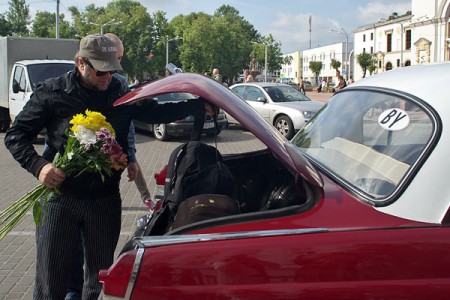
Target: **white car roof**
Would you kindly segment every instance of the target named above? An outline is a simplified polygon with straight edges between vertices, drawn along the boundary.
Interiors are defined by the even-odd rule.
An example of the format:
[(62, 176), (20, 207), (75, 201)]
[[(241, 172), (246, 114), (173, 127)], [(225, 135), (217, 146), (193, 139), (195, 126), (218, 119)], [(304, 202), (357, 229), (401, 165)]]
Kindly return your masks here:
[(450, 151), (450, 97), (447, 87), (450, 82), (450, 63), (442, 63), (412, 66), (400, 68), (368, 77), (348, 86), (341, 92), (350, 91), (355, 88), (368, 87), (378, 87), (396, 90), (402, 93), (407, 93), (422, 100), (434, 109), (442, 123), (441, 134), (436, 146), (403, 194), (393, 203), (385, 207), (376, 207), (380, 211), (405, 218), (425, 222), (438, 223), (442, 221), (450, 206), (450, 185), (448, 181), (450, 174), (450, 166), (448, 162), (448, 155)]
[(56, 63), (62, 64), (60, 63), (71, 64), (75, 64), (74, 60), (61, 60), (43, 59), (37, 59), (35, 60), (25, 60), (17, 61), (16, 64), (21, 64), (27, 66), (27, 65), (42, 64), (48, 64), (53, 63), (58, 64)]

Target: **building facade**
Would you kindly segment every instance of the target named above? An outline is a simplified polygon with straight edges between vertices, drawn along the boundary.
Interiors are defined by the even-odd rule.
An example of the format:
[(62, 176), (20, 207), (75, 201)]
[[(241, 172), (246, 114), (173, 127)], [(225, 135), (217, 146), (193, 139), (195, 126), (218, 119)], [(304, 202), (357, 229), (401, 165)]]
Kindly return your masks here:
[[(355, 80), (361, 79), (364, 75), (364, 71), (356, 60), (361, 53), (369, 53), (373, 55), (374, 63), (374, 73), (380, 73), (400, 67), (405, 67), (416, 64), (441, 62), (450, 60), (450, 27), (449, 23), (450, 9), (450, 0), (412, 0), (411, 10), (402, 15), (394, 13), (386, 19), (381, 19), (376, 22), (362, 26), (353, 31), (353, 35), (355, 47), (354, 50)], [(366, 71), (365, 76), (371, 75), (369, 71)]]

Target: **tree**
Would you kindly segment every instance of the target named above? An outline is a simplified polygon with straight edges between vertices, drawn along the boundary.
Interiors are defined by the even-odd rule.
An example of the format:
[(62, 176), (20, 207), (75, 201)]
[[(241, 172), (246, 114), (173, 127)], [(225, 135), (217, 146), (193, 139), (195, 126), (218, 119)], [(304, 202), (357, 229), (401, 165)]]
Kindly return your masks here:
[(331, 62), (331, 67), (337, 71), (335, 72), (339, 72), (339, 70), (338, 70), (341, 66), (341, 62), (334, 59), (332, 59)]
[[(40, 37), (56, 38), (56, 14), (48, 12), (37, 12), (32, 26), (31, 36)], [(68, 22), (64, 20), (64, 14), (60, 14), (59, 21), (59, 34), (61, 38), (76, 38), (76, 31), (74, 27)]]
[(11, 36), (12, 34), (12, 29), (11, 25), (7, 20), (5, 16), (6, 15), (0, 14), (0, 36)]
[(29, 6), (25, 4), (25, 0), (11, 0), (9, 3), (9, 10), (6, 14), (7, 21), (10, 22), (12, 35), (27, 36), (29, 32), (28, 25), (30, 25), (30, 21)]
[(376, 68), (376, 61), (372, 54), (365, 52), (362, 53), (357, 55), (357, 61), (360, 66), (362, 69), (363, 73), (362, 77), (365, 78), (367, 70), (370, 69), (370, 73), (371, 75)]
[(309, 63), (309, 67), (311, 70), (315, 75), (315, 80), (317, 84), (319, 82), (318, 79), (320, 73), (323, 65), (321, 61), (312, 61)]

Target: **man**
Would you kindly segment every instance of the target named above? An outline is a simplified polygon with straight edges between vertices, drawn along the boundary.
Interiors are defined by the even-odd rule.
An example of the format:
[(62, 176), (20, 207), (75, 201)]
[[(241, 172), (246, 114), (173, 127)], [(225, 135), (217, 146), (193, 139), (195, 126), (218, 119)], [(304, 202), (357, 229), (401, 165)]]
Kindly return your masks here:
[[(128, 170), (128, 177), (130, 181), (134, 181), (139, 192), (140, 192), (141, 198), (144, 204), (151, 210), (153, 210), (155, 206), (151, 199), (149, 191), (144, 177), (141, 169), (137, 161), (135, 153), (136, 153), (135, 140), (135, 128), (133, 123), (131, 123), (128, 140), (129, 146), (127, 172)], [(124, 53), (124, 49), (123, 44), (119, 37), (112, 33), (107, 33), (104, 35), (113, 40), (116, 44), (118, 48), (117, 56), (120, 63)], [(120, 80), (122, 84), (122, 87), (125, 92), (129, 92), (128, 83), (125, 77), (117, 73), (116, 72), (113, 76)]]
[[(57, 153), (63, 149), (67, 141), (65, 133), (73, 116), (80, 113), (84, 113), (86, 109), (102, 113), (115, 130), (117, 141), (126, 152), (128, 148), (127, 139), (131, 120), (135, 118), (148, 123), (155, 122), (163, 123), (190, 115), (196, 115), (195, 128), (201, 131), (204, 122), (205, 108), (210, 108), (203, 101), (193, 100), (183, 103), (159, 105), (154, 101), (146, 101), (139, 107), (132, 105), (113, 106), (114, 101), (123, 95), (120, 82), (111, 74), (122, 68), (117, 58), (117, 46), (112, 40), (102, 35), (88, 35), (81, 40), (79, 50), (75, 56), (75, 69), (63, 76), (46, 81), (36, 89), (31, 98), (5, 135), (5, 144), (16, 160), (42, 183), (51, 188), (59, 187), (60, 195), (56, 194), (48, 201), (44, 221), (36, 228), (36, 274), (34, 299), (64, 299), (66, 289), (73, 267), (80, 235), (82, 236), (85, 260), (84, 281), (82, 299), (97, 299), (102, 288), (98, 280), (98, 271), (110, 267), (114, 257), (114, 251), (119, 238), (121, 222), (121, 202), (119, 186), (122, 171), (112, 169), (112, 175), (103, 179), (99, 174), (85, 172), (79, 176), (66, 176), (62, 170), (57, 168), (51, 163)], [(44, 127), (46, 131), (46, 148), (42, 156), (35, 151), (32, 140)]]

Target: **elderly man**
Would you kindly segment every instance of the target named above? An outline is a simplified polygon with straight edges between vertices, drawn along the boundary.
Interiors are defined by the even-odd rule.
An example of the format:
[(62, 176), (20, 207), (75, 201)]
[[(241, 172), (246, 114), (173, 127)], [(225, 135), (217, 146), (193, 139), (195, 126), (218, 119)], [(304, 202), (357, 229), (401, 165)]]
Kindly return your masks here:
[[(61, 77), (48, 80), (38, 87), (5, 136), (5, 145), (22, 167), (38, 178), (40, 182), (51, 188), (59, 186), (60, 194), (56, 194), (49, 200), (46, 209), (46, 216), (36, 230), (36, 275), (34, 299), (64, 299), (80, 235), (82, 236), (85, 261), (85, 278), (82, 295), (82, 299), (97, 299), (102, 287), (97, 279), (99, 270), (109, 267), (113, 261), (115, 248), (119, 239), (121, 220), (121, 201), (119, 187), (122, 170), (112, 170), (112, 175), (103, 179), (100, 174), (86, 172), (77, 177), (69, 176), (51, 163), (55, 155), (62, 150), (67, 142), (66, 130), (72, 117), (87, 110), (101, 112), (116, 131), (116, 139), (123, 149), (128, 149), (128, 134), (131, 120), (135, 118), (145, 122), (157, 122), (164, 123), (193, 114), (198, 120), (196, 127), (200, 131), (204, 122), (205, 106), (203, 101), (194, 100), (182, 103), (158, 105), (155, 101), (147, 101), (139, 107), (133, 105), (113, 106), (114, 101), (123, 95), (120, 81), (113, 77), (113, 73), (122, 69), (117, 57), (117, 46), (112, 40), (102, 35), (88, 35), (81, 40), (79, 50), (75, 56), (75, 69)], [(32, 142), (34, 138), (44, 127), (46, 131), (46, 149), (40, 156), (35, 150)]]

